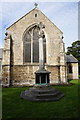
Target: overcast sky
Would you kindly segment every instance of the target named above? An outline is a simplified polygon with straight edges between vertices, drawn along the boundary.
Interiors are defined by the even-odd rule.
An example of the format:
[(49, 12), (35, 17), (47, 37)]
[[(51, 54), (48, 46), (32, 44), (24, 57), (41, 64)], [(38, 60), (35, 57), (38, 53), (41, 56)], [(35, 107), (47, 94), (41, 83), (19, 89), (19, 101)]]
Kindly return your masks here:
[[(78, 2), (37, 2), (38, 4), (38, 9), (42, 11), (60, 30), (61, 28), (61, 30), (63, 33), (65, 46), (66, 48), (71, 45), (71, 43), (77, 40), (78, 40)], [(4, 45), (4, 39), (7, 26), (8, 27), (21, 17), (27, 13), (34, 8), (34, 2), (2, 2), (0, 5), (0, 26), (3, 26), (1, 27), (0, 28), (0, 47), (3, 47)]]

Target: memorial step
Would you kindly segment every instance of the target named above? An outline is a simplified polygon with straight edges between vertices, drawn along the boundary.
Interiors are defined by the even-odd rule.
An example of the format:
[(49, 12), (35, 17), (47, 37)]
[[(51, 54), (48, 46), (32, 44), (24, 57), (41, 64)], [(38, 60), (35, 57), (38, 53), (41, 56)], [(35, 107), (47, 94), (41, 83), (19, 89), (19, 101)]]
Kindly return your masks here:
[(45, 87), (45, 89), (43, 88), (39, 89), (41, 88), (37, 88), (33, 87), (35, 88), (31, 88), (28, 90), (21, 92), (21, 95), (20, 96), (25, 99), (32, 101), (54, 101), (58, 100), (64, 96), (64, 94), (58, 90), (57, 90), (54, 88), (49, 87)]

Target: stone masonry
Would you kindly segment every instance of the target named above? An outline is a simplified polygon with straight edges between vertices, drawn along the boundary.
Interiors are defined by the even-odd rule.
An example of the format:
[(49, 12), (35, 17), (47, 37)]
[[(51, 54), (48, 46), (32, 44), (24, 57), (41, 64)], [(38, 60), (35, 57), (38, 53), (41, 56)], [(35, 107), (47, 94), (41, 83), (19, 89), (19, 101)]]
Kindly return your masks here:
[[(6, 33), (6, 37), (4, 41), (4, 50), (2, 67), (3, 69), (3, 78), (2, 80), (4, 85), (5, 84), (11, 85), (9, 84), (15, 85), (19, 84), (31, 85), (35, 84), (35, 76), (34, 72), (38, 69), (39, 65), (39, 63), (25, 63), (24, 60), (24, 47), (23, 36), (26, 30), (30, 28), (36, 24), (36, 25), (40, 23), (41, 22), (45, 25), (45, 29), (44, 31), (46, 39), (46, 61), (45, 66), (46, 64), (46, 69), (51, 72), (50, 78), (50, 82), (51, 84), (56, 83), (67, 83), (66, 72), (66, 66), (65, 55), (64, 44), (62, 38), (63, 34), (61, 30), (58, 29), (56, 25), (49, 20), (41, 11), (36, 8), (34, 8), (34, 9), (24, 16), (17, 21), (9, 27), (7, 28)], [(37, 14), (37, 17), (35, 17), (35, 14)]]

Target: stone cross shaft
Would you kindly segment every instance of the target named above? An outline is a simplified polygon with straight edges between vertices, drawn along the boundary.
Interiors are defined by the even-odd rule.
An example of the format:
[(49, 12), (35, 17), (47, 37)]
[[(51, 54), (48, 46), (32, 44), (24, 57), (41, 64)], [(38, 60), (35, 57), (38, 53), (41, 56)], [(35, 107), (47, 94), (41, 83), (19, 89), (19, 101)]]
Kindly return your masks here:
[(39, 67), (40, 69), (44, 69), (44, 54), (43, 43), (43, 39), (42, 34), (43, 36), (43, 31), (44, 25), (41, 23), (39, 23), (40, 34), (38, 35), (40, 35), (39, 40)]

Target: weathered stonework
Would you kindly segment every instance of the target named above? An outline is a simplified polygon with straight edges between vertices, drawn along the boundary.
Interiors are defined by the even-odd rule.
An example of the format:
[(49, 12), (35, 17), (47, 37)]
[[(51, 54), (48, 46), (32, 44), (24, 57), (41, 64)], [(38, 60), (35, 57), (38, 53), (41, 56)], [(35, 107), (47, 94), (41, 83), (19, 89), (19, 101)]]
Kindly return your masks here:
[(78, 63), (72, 63), (73, 69), (73, 79), (78, 79)]
[[(34, 66), (36, 65), (15, 65), (11, 68), (12, 70), (11, 76), (9, 76), (9, 66), (4, 66), (3, 69), (3, 77), (4, 75), (3, 79), (3, 83), (5, 83), (9, 84), (11, 78), (12, 82), (12, 85), (25, 85), (23, 84), (27, 85), (31, 85), (35, 84), (35, 72), (39, 69), (39, 65)], [(60, 81), (60, 76), (59, 72), (60, 70), (58, 66), (46, 66), (46, 69), (51, 72), (50, 79), (51, 80), (50, 83), (52, 84), (56, 83), (60, 83), (59, 79)]]
[(72, 73), (69, 73), (68, 68), (69, 63), (67, 66), (67, 71), (68, 75), (67, 73), (67, 79), (79, 79), (78, 76), (78, 63), (71, 63), (72, 69)]
[[(6, 33), (7, 31), (6, 37), (4, 41), (4, 46), (3, 61), (2, 65), (3, 70), (2, 75), (3, 73), (3, 84), (21, 85), (23, 84), (27, 85), (31, 85), (35, 84), (35, 74), (34, 74), (37, 69), (38, 69), (39, 65), (38, 63), (25, 63), (24, 60), (24, 42), (23, 38), (25, 31), (35, 25), (37, 25), (41, 22), (45, 25), (44, 34), (45, 34), (46, 42), (46, 69), (51, 72), (50, 77), (50, 82), (51, 84), (56, 83), (67, 83), (67, 73), (66, 66), (65, 53), (64, 44), (62, 38), (63, 34), (62, 31), (57, 28), (57, 26), (52, 23), (41, 11), (36, 8), (35, 8), (16, 22), (9, 27), (7, 28)], [(35, 14), (37, 14), (37, 17), (35, 17)]]
[[(56, 48), (59, 48), (59, 43), (62, 38), (62, 32), (51, 22), (50, 21), (46, 16), (43, 15), (45, 14), (40, 13), (42, 12), (37, 9), (35, 9), (33, 10), (28, 14), (26, 15), (21, 19), (17, 22), (7, 29), (7, 32), (11, 34), (13, 42), (14, 59), (14, 63), (15, 65), (19, 65), (23, 64), (23, 35), (25, 31), (28, 27), (33, 25), (34, 24), (41, 22), (44, 24), (45, 24), (45, 32), (46, 36), (47, 48), (46, 47), (47, 55), (47, 62), (48, 64), (57, 65), (57, 57), (59, 54), (59, 52), (60, 50)], [(36, 19), (34, 16), (36, 12), (38, 15), (38, 16)], [(54, 47), (54, 49), (52, 48)], [(17, 49), (18, 47), (18, 51)], [(53, 52), (52, 50), (53, 49)], [(53, 56), (55, 57), (52, 57)]]
[(2, 66), (2, 71), (3, 69), (2, 74), (3, 77), (2, 78), (2, 84), (8, 84), (9, 86), (10, 76), (10, 66)]

